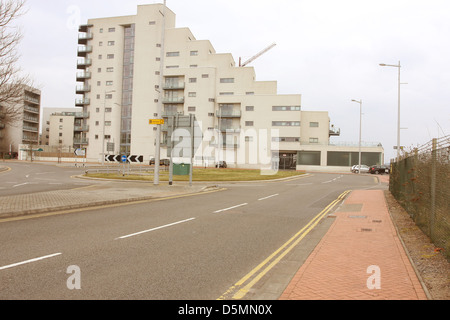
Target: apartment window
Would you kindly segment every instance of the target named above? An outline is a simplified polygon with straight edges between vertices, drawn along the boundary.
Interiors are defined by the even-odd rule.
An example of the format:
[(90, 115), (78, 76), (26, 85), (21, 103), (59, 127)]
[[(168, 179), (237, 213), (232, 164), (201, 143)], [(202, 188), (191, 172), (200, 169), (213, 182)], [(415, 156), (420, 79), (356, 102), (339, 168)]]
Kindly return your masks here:
[(60, 124), (59, 129), (62, 130), (63, 128), (62, 124), (61, 126)]
[(272, 111), (300, 111), (301, 109), (301, 107), (299, 106), (273, 106), (272, 109)]
[(115, 32), (115, 28), (113, 27), (114, 28), (110, 28), (109, 27), (108, 32)]
[(100, 28), (99, 31), (99, 33), (103, 33), (103, 28)]
[(159, 47), (160, 49), (161, 45), (162, 44), (157, 43), (156, 46), (157, 47)]
[(111, 139), (111, 135), (105, 135), (104, 138), (108, 140)]
[(177, 65), (172, 65), (170, 66), (166, 66), (167, 69), (172, 68), (179, 68), (179, 66)]
[(209, 78), (209, 74), (202, 74), (202, 78)]
[(188, 95), (190, 97), (196, 97), (196, 92), (189, 92)]
[(100, 68), (98, 68), (97, 71), (99, 73), (101, 73), (102, 69)]
[(234, 95), (234, 93), (232, 92), (220, 92), (219, 95)]
[(246, 95), (254, 95), (254, 92), (246, 92)]
[(188, 109), (189, 112), (195, 112), (196, 111), (196, 107), (194, 106), (189, 106)]
[(176, 57), (180, 56), (180, 53), (178, 52), (167, 52), (166, 55), (166, 57)]
[(319, 139), (317, 138), (309, 138), (309, 142), (312, 143), (318, 143), (319, 141)]
[(97, 81), (97, 86), (101, 86), (101, 81)]
[(114, 46), (115, 45), (115, 41), (108, 41), (108, 46)]
[(300, 138), (298, 137), (273, 137), (272, 140), (274, 142), (299, 142), (300, 140)]
[(95, 126), (98, 126), (99, 125), (99, 121), (95, 121)]
[(214, 113), (208, 113), (209, 118), (210, 117), (214, 117)]
[(105, 126), (111, 126), (111, 121), (105, 121), (104, 125), (105, 123)]
[(59, 137), (62, 137), (63, 135), (62, 131), (60, 134), (59, 132)]
[(106, 94), (105, 97), (105, 99), (112, 99), (113, 97), (113, 95), (111, 94)]
[(106, 108), (105, 109), (105, 113), (111, 113), (112, 112), (112, 108), (110, 107)]
[(196, 83), (197, 82), (197, 78), (189, 78), (189, 83)]
[(253, 140), (253, 136), (245, 136), (245, 141), (248, 142), (252, 142)]
[(95, 135), (95, 140), (98, 140), (98, 135)]
[(155, 59), (156, 61), (160, 61), (160, 57), (156, 57)]
[(60, 118), (59, 121), (60, 123), (63, 122), (63, 118)]
[(310, 122), (309, 125), (311, 127), (319, 127), (319, 122)]
[(149, 21), (149, 25), (156, 25), (156, 21)]
[(103, 46), (103, 42), (101, 40), (99, 43), (99, 46)]
[(198, 56), (198, 51), (190, 51), (190, 56)]
[(97, 94), (96, 97), (96, 99), (100, 99), (100, 94)]
[(190, 65), (190, 68), (196, 68), (199, 66), (195, 64), (196, 65)]
[(113, 81), (106, 81), (106, 86), (112, 86), (113, 85)]
[(112, 67), (108, 67), (106, 70), (106, 72), (114, 72), (114, 68)]
[(272, 121), (272, 126), (300, 126), (300, 121)]
[(220, 83), (234, 83), (234, 78), (221, 78), (220, 81)]
[(100, 112), (100, 108), (96, 108), (96, 113), (99, 113)]
[(102, 55), (100, 53), (98, 56), (99, 61), (100, 60), (102, 59)]
[(107, 57), (107, 59), (114, 59), (114, 54), (108, 54)]
[(254, 106), (246, 106), (246, 111), (254, 111)]
[(253, 126), (254, 125), (254, 121), (245, 121), (245, 126)]

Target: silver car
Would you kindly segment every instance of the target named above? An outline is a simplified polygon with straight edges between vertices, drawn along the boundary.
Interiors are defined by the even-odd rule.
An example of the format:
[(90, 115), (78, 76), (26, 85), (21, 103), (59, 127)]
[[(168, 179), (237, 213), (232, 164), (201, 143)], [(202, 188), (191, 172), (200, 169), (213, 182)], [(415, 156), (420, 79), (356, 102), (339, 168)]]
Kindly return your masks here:
[(351, 172), (356, 173), (360, 173), (358, 172), (361, 171), (361, 173), (368, 173), (370, 168), (366, 165), (361, 165), (361, 167), (359, 171), (359, 166), (360, 165), (354, 165), (353, 167), (352, 165)]

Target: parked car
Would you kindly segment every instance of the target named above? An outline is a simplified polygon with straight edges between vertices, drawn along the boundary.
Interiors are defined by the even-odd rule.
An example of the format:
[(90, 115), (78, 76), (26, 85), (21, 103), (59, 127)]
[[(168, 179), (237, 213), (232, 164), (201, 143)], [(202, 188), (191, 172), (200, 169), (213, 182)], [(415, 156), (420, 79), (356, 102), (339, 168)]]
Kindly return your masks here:
[[(170, 159), (160, 159), (160, 166), (169, 166), (170, 162)], [(149, 165), (154, 165), (155, 163), (155, 158), (151, 158), (149, 162)]]
[(369, 171), (369, 167), (366, 165), (361, 165), (361, 167), (359, 170), (359, 165), (355, 165), (351, 168), (351, 172), (355, 173), (359, 173), (357, 172), (361, 171), (361, 173), (368, 173)]
[(374, 165), (369, 168), (369, 173), (374, 174), (382, 174), (387, 173), (388, 175), (390, 170), (389, 167), (385, 166), (384, 166)]
[(215, 167), (218, 168), (227, 168), (227, 164), (226, 161), (220, 161), (216, 163)]

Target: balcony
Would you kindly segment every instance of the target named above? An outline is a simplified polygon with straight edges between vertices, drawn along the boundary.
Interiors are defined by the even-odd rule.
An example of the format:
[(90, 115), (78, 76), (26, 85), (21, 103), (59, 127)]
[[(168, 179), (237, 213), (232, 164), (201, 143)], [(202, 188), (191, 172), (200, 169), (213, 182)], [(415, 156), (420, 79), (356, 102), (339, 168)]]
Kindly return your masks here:
[(75, 118), (89, 118), (90, 115), (89, 112), (75, 112), (74, 115)]
[(74, 127), (74, 131), (79, 132), (88, 132), (89, 130), (89, 125), (75, 125)]
[(84, 82), (86, 80), (90, 79), (92, 75), (91, 72), (88, 72), (84, 71), (82, 72), (78, 72), (76, 75), (76, 80), (80, 82), (82, 81)]
[(223, 118), (240, 118), (241, 116), (241, 111), (239, 110), (226, 111), (224, 110), (218, 110), (220, 111), (216, 111), (216, 117)]
[(86, 58), (85, 59), (81, 59), (77, 60), (77, 69), (85, 69), (90, 66), (92, 65), (92, 59)]
[(75, 105), (79, 107), (84, 107), (82, 106), (88, 105), (90, 104), (90, 100), (89, 98), (85, 98), (83, 99), (76, 99), (75, 101)]
[(80, 46), (77, 51), (78, 53), (78, 57), (86, 57), (88, 53), (91, 53), (92, 51), (92, 46)]
[(80, 86), (76, 86), (76, 94), (83, 94), (91, 91), (91, 86), (89, 85), (78, 85)]
[(221, 131), (219, 132), (232, 133), (237, 133), (241, 132), (241, 127), (239, 126), (221, 126), (220, 128), (217, 126), (214, 128)]
[(29, 126), (25, 125), (23, 125), (23, 131), (36, 132), (38, 132), (38, 128), (36, 127)]
[(89, 143), (89, 139), (87, 138), (74, 138), (73, 142), (75, 146), (76, 145), (85, 145)]
[(183, 82), (179, 82), (175, 83), (167, 83), (163, 84), (163, 89), (166, 90), (177, 90), (184, 89), (185, 87), (185, 83)]
[(93, 34), (88, 32), (84, 33), (80, 33), (78, 36), (78, 44), (82, 45), (86, 45), (88, 41), (93, 39)]
[(162, 103), (165, 104), (183, 104), (184, 102), (184, 97), (164, 97)]
[(84, 33), (88, 32), (88, 29), (94, 26), (91, 24), (84, 24), (79, 26), (79, 30), (77, 31), (81, 32), (85, 32)]
[(25, 105), (24, 108), (25, 111), (32, 113), (38, 114), (40, 113), (39, 108), (32, 107), (27, 105)]
[(162, 117), (167, 117), (179, 115), (179, 116), (184, 115), (184, 111), (163, 111), (162, 113)]
[(333, 126), (332, 125), (329, 131), (329, 136), (340, 136), (340, 128), (336, 128)]

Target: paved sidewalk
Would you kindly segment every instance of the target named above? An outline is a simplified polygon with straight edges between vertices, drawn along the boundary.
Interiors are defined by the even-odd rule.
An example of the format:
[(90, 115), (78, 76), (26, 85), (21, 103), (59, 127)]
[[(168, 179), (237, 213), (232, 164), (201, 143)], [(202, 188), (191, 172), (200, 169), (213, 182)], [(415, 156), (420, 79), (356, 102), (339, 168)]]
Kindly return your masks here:
[(215, 186), (210, 186), (203, 184), (197, 184), (190, 186), (184, 183), (177, 183), (171, 186), (165, 183), (156, 186), (151, 183), (128, 182), (122, 181), (112, 182), (104, 181), (100, 181), (95, 184), (90, 186), (73, 189), (33, 193), (0, 197), (0, 219), (33, 214), (53, 212), (55, 211), (75, 209), (134, 201), (155, 199), (165, 197), (176, 196), (210, 190), (214, 190)]
[(281, 296), (280, 300), (426, 300), (427, 296), (398, 237), (387, 208), (383, 190), (357, 190), (352, 192), (341, 207), (335, 213), (336, 219), (330, 229), (296, 274)]

